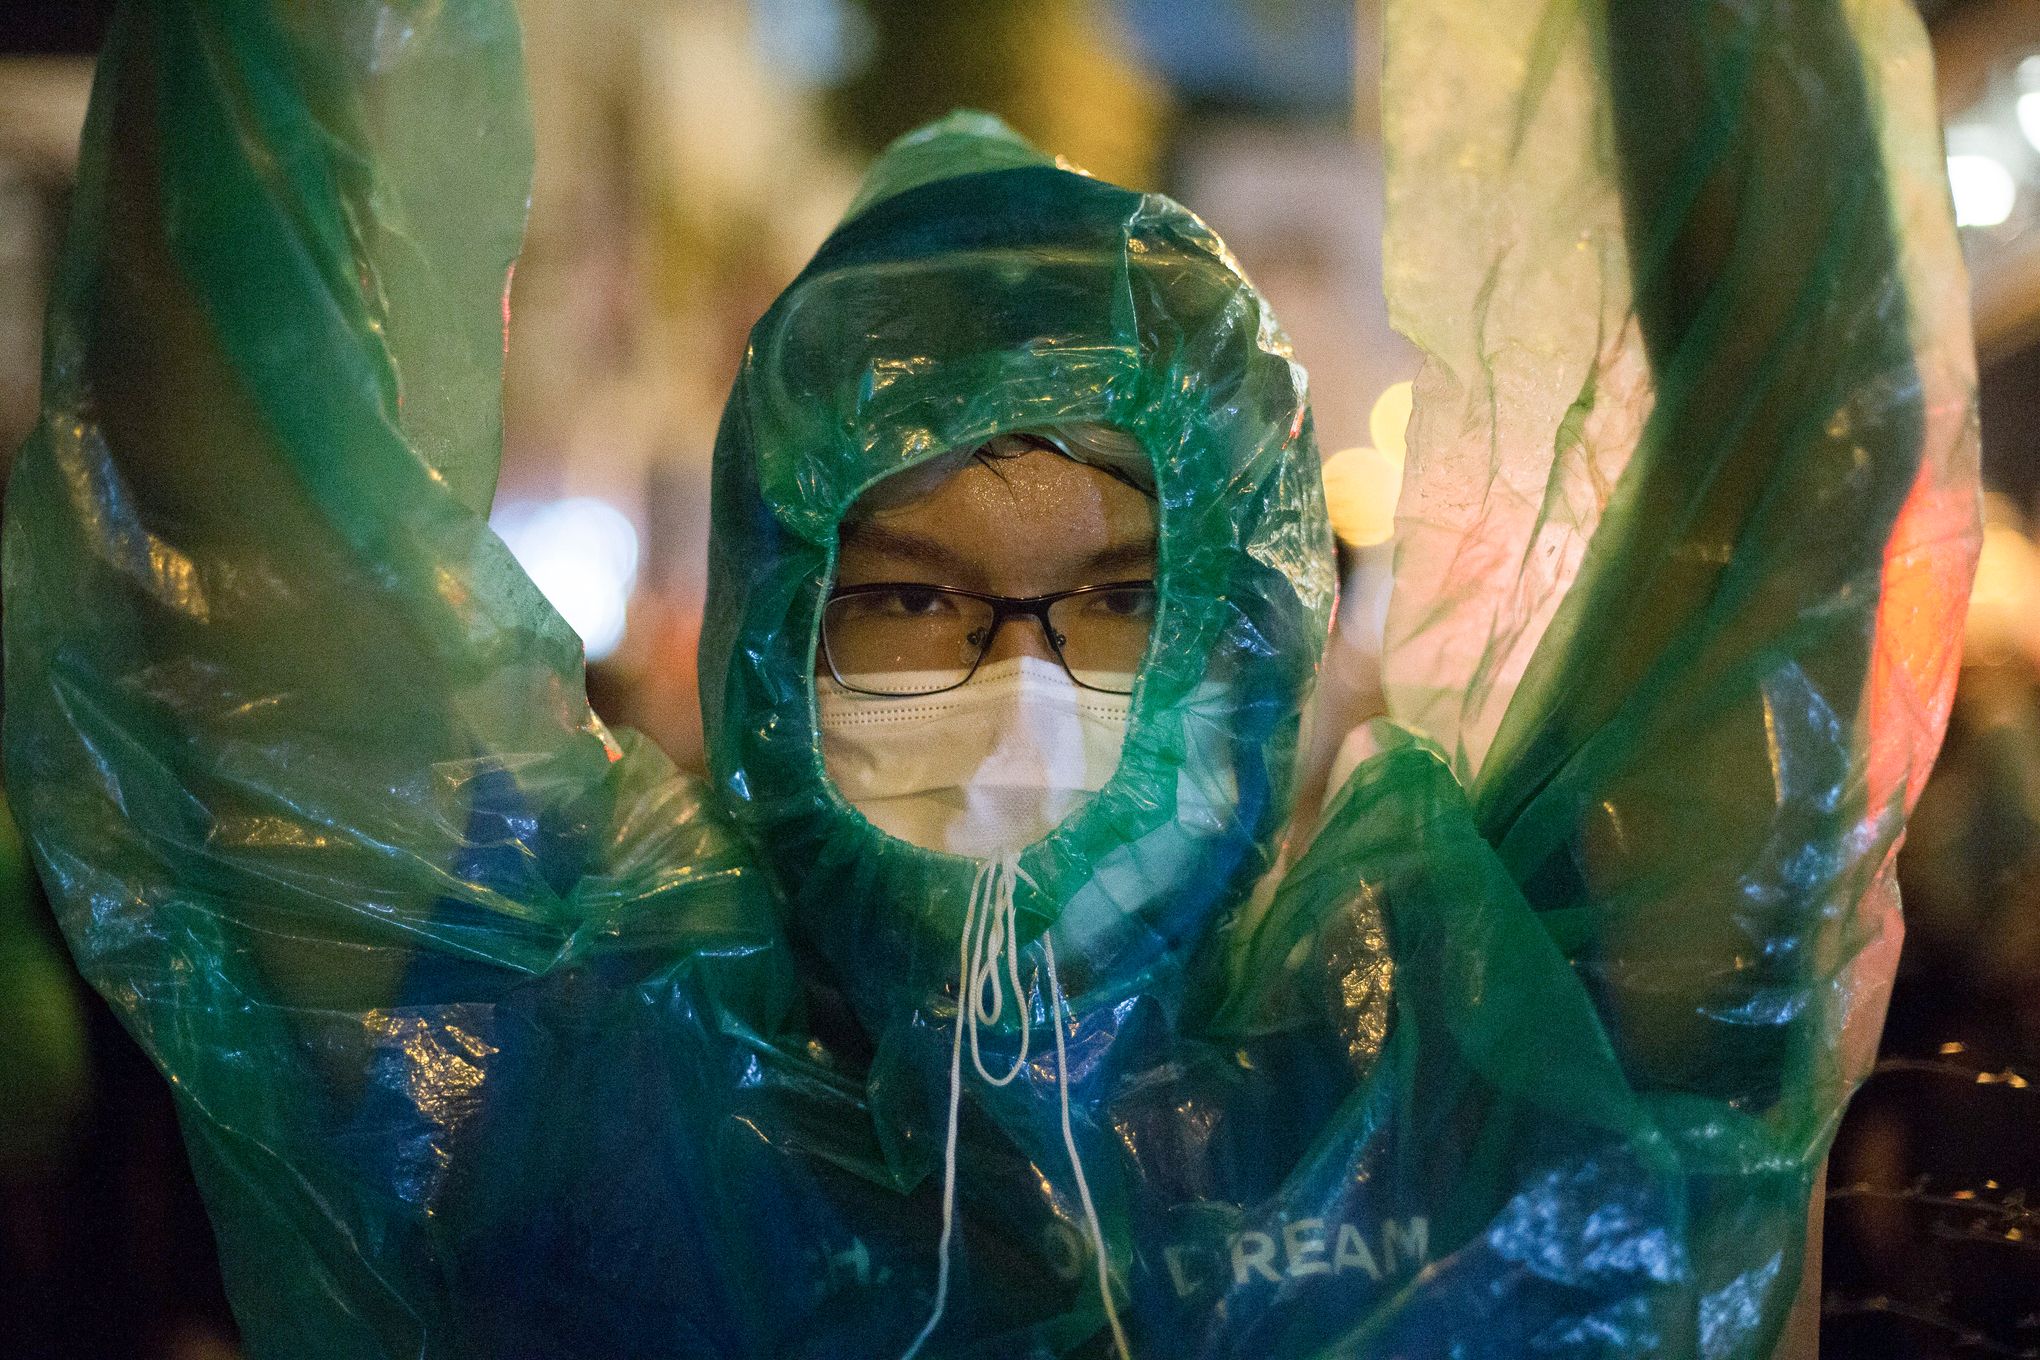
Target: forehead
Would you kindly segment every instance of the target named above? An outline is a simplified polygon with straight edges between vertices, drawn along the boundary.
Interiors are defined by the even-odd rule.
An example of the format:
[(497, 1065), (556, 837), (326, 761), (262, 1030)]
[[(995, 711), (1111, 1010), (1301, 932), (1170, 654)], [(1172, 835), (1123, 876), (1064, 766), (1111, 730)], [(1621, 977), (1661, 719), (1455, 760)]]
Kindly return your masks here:
[(1097, 569), (1115, 576), (1145, 575), (1151, 567), (1156, 537), (1154, 504), (1144, 493), (1108, 472), (1046, 449), (1030, 449), (1008, 457), (964, 458), (899, 488), (881, 484), (854, 507), (842, 530), (846, 565), (865, 575), (893, 559), (917, 559), (950, 567), (945, 583), (1006, 593), (1044, 593), (1088, 583)]
[(1030, 448), (1014, 453), (987, 456), (953, 455), (878, 483), (852, 506), (845, 523), (849, 530), (862, 523), (912, 527), (949, 536), (985, 528), (1017, 528), (1065, 523), (1077, 530), (1103, 526), (1120, 532), (1132, 527), (1153, 535), (1153, 501), (1119, 476), (1048, 449)]

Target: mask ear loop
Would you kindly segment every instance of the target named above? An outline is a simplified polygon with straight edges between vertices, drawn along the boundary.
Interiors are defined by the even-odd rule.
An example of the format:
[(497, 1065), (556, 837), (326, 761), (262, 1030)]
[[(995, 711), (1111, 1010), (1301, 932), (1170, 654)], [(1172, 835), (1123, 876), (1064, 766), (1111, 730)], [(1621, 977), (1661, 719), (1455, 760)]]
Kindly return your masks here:
[[(936, 1328), (945, 1312), (951, 1273), (951, 1248), (955, 1225), (955, 1194), (963, 1051), (967, 1036), (974, 1068), (987, 1084), (1004, 1088), (1027, 1066), (1033, 1010), (1019, 984), (1016, 883), (1037, 886), (1019, 867), (1017, 852), (981, 863), (974, 878), (959, 943), (959, 992), (951, 1059), (937, 1284), (931, 1314), (900, 1360), (914, 1360)], [(1094, 1248), (1100, 1296), (1120, 1360), (1131, 1360), (1129, 1347), (1111, 1294), (1108, 1253), (1075, 1140), (1071, 1121), (1066, 1048), (1062, 1026), (1067, 1006), (1056, 972), (1052, 944), (1045, 934), (1042, 938), (1056, 1048), (1061, 1132)], [(1002, 960), (1020, 1013), (1018, 1054), (1009, 1070), (996, 1077), (984, 1066), (979, 1046), (978, 1026), (996, 1024), (1005, 1009), (999, 966)]]

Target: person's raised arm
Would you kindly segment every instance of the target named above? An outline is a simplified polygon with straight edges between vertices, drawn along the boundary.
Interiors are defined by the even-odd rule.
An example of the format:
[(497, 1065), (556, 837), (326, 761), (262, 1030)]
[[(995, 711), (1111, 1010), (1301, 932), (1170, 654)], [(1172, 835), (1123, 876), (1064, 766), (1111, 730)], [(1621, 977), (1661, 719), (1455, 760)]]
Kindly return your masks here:
[[(1507, 574), (1524, 597), (1565, 549), (1553, 524), (1588, 525), (1577, 575), (1508, 690), (1509, 635), (1491, 631), (1467, 688), (1507, 699), (1458, 750), (1484, 833), (1590, 988), (1631, 1078), (1641, 1089), (1711, 1095), (1752, 1111), (1791, 1104), (1808, 1138), (1830, 1123), (1864, 1053), (1841, 1054), (1843, 1034), (1873, 1039), (1897, 936), (1883, 880), (1906, 811), (1939, 741), (1974, 541), (1975, 461), (1967, 322), (1934, 129), (1925, 41), (1905, 6), (1821, 2), (1744, 7), (1619, 4), (1545, 13), (1520, 78), (1517, 146), (1532, 145), (1556, 51), (1591, 52), (1601, 94), (1581, 180), (1604, 188), (1621, 237), (1595, 236), (1586, 198), (1576, 199), (1578, 264), (1546, 260), (1553, 272), (1626, 260), (1610, 292), (1586, 290), (1572, 347), (1584, 378), (1541, 429), (1549, 475)], [(1491, 435), (1548, 395), (1509, 384), (1540, 373), (1503, 334), (1487, 337)], [(1391, 648), (1448, 631), (1409, 562)], [(1454, 570), (1510, 541), (1461, 519)], [(1419, 471), (1411, 519), (1435, 544), (1442, 500)], [(1432, 375), (1439, 408), (1478, 392), (1481, 374)], [(1454, 441), (1419, 393), (1418, 450)], [(1480, 242), (1500, 274), (1512, 242)], [(1523, 608), (1520, 598), (1488, 606), (1492, 620)]]
[(507, 0), (285, 4), (256, 0), (140, 0), (119, 10), (94, 89), (73, 221), (51, 312), (43, 419), (11, 476), (6, 523), (7, 781), (79, 965), (172, 1081), (237, 1313), (256, 1352), (300, 1356), (478, 1355), (479, 1300), (514, 1276), (491, 1261), (538, 1268), (544, 1227), (588, 1180), (681, 1178), (722, 1118), (730, 1047), (763, 1047), (788, 999), (772, 907), (699, 789), (635, 737), (613, 738), (588, 711), (578, 642), (490, 531), (509, 267), (522, 233), (530, 153), (515, 16)]
[(1240, 938), (1217, 1033), (1230, 1042), (1309, 1051), (1355, 1074), (1322, 1181), (1286, 1184), (1285, 1212), (1313, 1219), (1422, 1216), (1434, 1266), (1391, 1301), (1357, 1307), (1352, 1352), (1419, 1351), (1470, 1320), (1637, 1353), (1774, 1356), (1799, 1289), (1809, 1201), (1835, 1120), (1868, 1065), (1898, 939), (1891, 855), (1944, 723), (1977, 532), (1973, 360), (1920, 24), (1903, 0), (1782, 0), (1761, 4), (1394, 1), (1387, 7), (1388, 293), (1398, 326), (1423, 346), (1385, 657), (1390, 716), (1296, 865)]
[[(296, 1003), (361, 1002), (386, 985), (441, 899), (487, 896), (460, 873), (479, 775), (511, 769), (533, 806), (555, 806), (601, 780), (608, 756), (581, 694), (578, 645), (485, 526), (497, 453), (504, 286), (521, 231), (528, 153), (514, 21), (503, 6), (462, 2), (419, 16), (381, 5), (167, 4), (124, 7), (102, 58), (74, 218), (50, 322), (46, 410), (9, 486), (7, 585), (9, 779), (87, 971), (103, 986), (133, 988), (179, 955), (173, 941), (239, 933)], [(512, 917), (540, 909), (541, 894), (486, 904)]]

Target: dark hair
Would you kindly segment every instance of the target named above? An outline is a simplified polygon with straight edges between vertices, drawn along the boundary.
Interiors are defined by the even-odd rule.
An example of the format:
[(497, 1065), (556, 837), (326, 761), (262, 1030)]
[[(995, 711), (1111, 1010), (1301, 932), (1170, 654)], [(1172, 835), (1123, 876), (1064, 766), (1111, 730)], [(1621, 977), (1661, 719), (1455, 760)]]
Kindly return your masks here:
[(1155, 489), (1120, 467), (1104, 462), (1096, 462), (1076, 457), (1060, 443), (1050, 437), (1030, 431), (1018, 431), (996, 437), (981, 444), (971, 451), (970, 460), (1003, 477), (997, 464), (1036, 450), (1049, 451), (1095, 469), (1139, 491), (1151, 500), (1157, 499)]

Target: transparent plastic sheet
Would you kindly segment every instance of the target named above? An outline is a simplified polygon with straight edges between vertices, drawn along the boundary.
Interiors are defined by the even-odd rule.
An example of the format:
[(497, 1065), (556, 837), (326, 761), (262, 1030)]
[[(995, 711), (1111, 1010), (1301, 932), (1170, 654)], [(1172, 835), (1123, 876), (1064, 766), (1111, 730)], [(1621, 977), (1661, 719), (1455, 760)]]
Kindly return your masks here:
[(87, 1101), (92, 1083), (85, 1018), (74, 978), (54, 937), (26, 850), (4, 799), (0, 799), (0, 1184), (43, 1179), (63, 1170), (73, 1127)]
[(1768, 1335), (1799, 1266), (1795, 1227), (1845, 1099), (1869, 1069), (1901, 934), (1891, 856), (1945, 727), (1977, 534), (1973, 350), (1933, 111), (1930, 50), (1910, 6), (1880, 3), (1746, 7), (1524, 5), (1465, 12), (1447, 4), (1392, 6), (1387, 94), (1390, 171), (1389, 288), (1399, 319), (1425, 347), (1386, 668), (1391, 714), (1436, 738), (1469, 788), (1472, 814), (1590, 996), (1628, 1081), (1689, 1187), (1687, 1330), (1704, 1350)]
[[(1540, 339), (1509, 269), (1492, 274), (1490, 345), (1543, 350), (1543, 376), (1475, 401), (1427, 377), (1418, 411), (1417, 507), (1450, 462), (1433, 441), (1486, 411), (1528, 422), (1466, 486), (1543, 497), (1534, 448), (1575, 448), (1547, 517), (1569, 568), (1435, 577), (1435, 620), (1492, 619), (1500, 689), (1443, 677), (1336, 796), (1307, 853), (1274, 881), (1294, 740), (1330, 606), (1329, 546), (1299, 369), (1218, 239), (1176, 205), (1069, 173), (978, 114), (931, 125), (879, 159), (851, 216), (757, 327), (719, 438), (703, 688), (714, 782), (703, 787), (587, 713), (574, 641), (487, 530), (504, 291), (530, 155), (508, 6), (156, 4), (123, 10), (103, 63), (52, 333), (45, 417), (9, 488), (6, 573), (9, 780), (79, 961), (173, 1081), (253, 1356), (897, 1355), (921, 1330), (935, 1292), (959, 954), (975, 867), (879, 838), (824, 781), (813, 728), (814, 623), (843, 510), (875, 478), (1000, 431), (1096, 420), (1135, 434), (1156, 465), (1163, 603), (1118, 775), (1088, 808), (1020, 858), (1021, 1003), (979, 1030), (994, 1073), (1033, 1042), (1013, 1086), (961, 1073), (951, 1294), (924, 1355), (1109, 1354), (1081, 1198), (1089, 1194), (1137, 1355), (1767, 1355), (1796, 1285), (1808, 1187), (1880, 995), (1879, 949), (1895, 942), (1880, 876), (1938, 732), (1974, 517), (1965, 335), (1916, 23), (1897, 4), (1761, 6), (1697, 37), (1700, 7), (1656, 7), (1662, 24), (1565, 7), (1466, 28), (1443, 0), (1390, 8), (1397, 306), (1448, 369), (1458, 292), (1424, 293), (1483, 248), (1558, 259), (1567, 232), (1513, 234), (1492, 214), (1422, 216), (1415, 175), (1537, 221), (1503, 159), (1440, 156), (1563, 88), (1568, 126), (1612, 129), (1592, 172), (1526, 133), (1519, 152), (1585, 187), (1551, 203), (1598, 222), (1592, 318)], [(1491, 95), (1418, 116), (1438, 74), (1487, 53)], [(1748, 193), (1677, 193), (1690, 147), (1734, 152), (1712, 173)], [(1694, 326), (1691, 297), (1719, 298), (1742, 329)], [(1701, 201), (1706, 233), (1655, 232)], [(1769, 214), (1778, 176), (1806, 221)], [(1643, 99), (1632, 73), (1689, 77)]]

